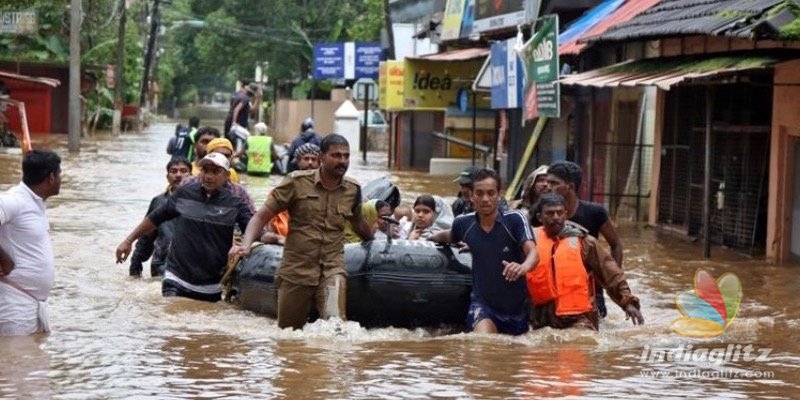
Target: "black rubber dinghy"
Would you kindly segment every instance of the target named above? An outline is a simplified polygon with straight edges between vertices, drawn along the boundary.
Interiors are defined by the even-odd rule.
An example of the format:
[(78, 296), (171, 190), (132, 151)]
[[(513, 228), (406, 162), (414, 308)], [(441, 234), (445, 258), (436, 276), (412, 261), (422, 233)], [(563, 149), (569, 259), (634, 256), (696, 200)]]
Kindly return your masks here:
[[(345, 259), (348, 273), (347, 288), (347, 318), (367, 327), (384, 327), (389, 326), (410, 328), (419, 327), (464, 326), (471, 290), (471, 255), (459, 254), (456, 248), (439, 246), (427, 241), (391, 240), (376, 240), (368, 242), (345, 245)], [(239, 262), (232, 278), (231, 297), (245, 309), (276, 318), (277, 302), (277, 291), (274, 285), (274, 278), (282, 258), (283, 248), (278, 245), (261, 245), (251, 250), (250, 256)]]

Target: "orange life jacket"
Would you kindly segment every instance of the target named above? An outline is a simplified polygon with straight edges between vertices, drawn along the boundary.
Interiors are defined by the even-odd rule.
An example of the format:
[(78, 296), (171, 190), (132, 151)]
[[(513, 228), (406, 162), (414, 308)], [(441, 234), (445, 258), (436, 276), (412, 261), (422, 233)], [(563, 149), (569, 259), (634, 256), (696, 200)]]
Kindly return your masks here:
[(535, 305), (542, 305), (552, 301), (556, 302), (556, 316), (562, 316), (579, 315), (590, 311), (594, 308), (591, 301), (593, 284), (582, 260), (582, 253), (583, 239), (578, 236), (573, 236), (562, 238), (557, 241), (547, 237), (542, 226), (534, 229), (539, 257), (539, 263), (526, 274), (527, 286), (530, 297)]
[(283, 211), (279, 213), (269, 222), (273, 228), (276, 233), (284, 237), (288, 236), (289, 224), (289, 215), (288, 211)]

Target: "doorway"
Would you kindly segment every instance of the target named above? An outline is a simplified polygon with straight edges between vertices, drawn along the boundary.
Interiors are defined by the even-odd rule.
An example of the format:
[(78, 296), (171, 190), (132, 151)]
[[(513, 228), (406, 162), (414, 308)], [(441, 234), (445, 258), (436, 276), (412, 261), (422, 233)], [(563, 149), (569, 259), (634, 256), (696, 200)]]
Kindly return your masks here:
[(792, 180), (793, 184), (793, 198), (791, 224), (790, 247), (790, 257), (793, 262), (800, 262), (800, 139), (794, 137), (792, 141), (793, 145), (793, 176)]

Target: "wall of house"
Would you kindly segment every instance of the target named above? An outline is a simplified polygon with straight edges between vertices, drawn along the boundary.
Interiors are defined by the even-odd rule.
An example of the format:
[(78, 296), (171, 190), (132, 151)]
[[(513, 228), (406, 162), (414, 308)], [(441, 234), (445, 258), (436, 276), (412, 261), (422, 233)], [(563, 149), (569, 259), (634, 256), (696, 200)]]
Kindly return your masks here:
[(270, 132), (278, 142), (289, 142), (298, 134), (301, 124), (306, 118), (311, 117), (314, 119), (315, 131), (323, 135), (333, 132), (334, 122), (334, 114), (337, 109), (341, 105), (342, 101), (319, 100), (313, 100), (313, 106), (311, 100), (301, 100), (279, 99), (275, 107), (273, 126), (270, 126)]
[(792, 150), (797, 140), (800, 140), (800, 105), (800, 60), (794, 60), (776, 65), (774, 74), (773, 109), (771, 134), (770, 169), (766, 257), (778, 263), (789, 261), (791, 242), (800, 238), (791, 238), (792, 221), (800, 217), (793, 218), (792, 211), (795, 174), (800, 172), (794, 170), (794, 154)]

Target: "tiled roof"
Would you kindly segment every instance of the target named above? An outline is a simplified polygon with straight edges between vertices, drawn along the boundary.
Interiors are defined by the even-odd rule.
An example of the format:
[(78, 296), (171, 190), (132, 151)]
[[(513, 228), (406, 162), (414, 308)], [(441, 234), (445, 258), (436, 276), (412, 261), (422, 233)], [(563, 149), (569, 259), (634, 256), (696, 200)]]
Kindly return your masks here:
[(626, 22), (609, 29), (603, 34), (589, 40), (590, 42), (597, 41), (618, 41), (693, 35), (713, 35), (742, 36), (742, 30), (765, 13), (775, 7), (784, 4), (787, 0), (661, 0), (660, 3)]
[(660, 2), (662, 0), (628, 0), (622, 5), (605, 18), (599, 21), (593, 26), (581, 35), (570, 41), (560, 44), (559, 49), (560, 55), (575, 55), (580, 53), (586, 45), (586, 39), (602, 34), (611, 28), (626, 22)]

